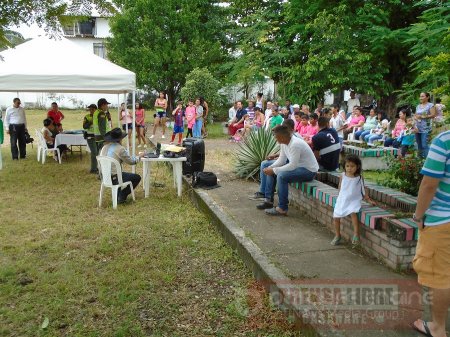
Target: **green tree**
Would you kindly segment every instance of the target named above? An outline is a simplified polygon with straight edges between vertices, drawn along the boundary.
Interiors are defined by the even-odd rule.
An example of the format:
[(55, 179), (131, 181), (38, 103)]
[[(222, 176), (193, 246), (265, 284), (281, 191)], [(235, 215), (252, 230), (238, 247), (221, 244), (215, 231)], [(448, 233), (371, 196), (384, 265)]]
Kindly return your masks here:
[(403, 102), (417, 101), (420, 92), (425, 91), (432, 92), (437, 95), (443, 95), (450, 96), (450, 1), (432, 1), (434, 7), (424, 11), (417, 22), (407, 29), (408, 37), (408, 41), (412, 46), (410, 54), (415, 61), (411, 65), (411, 69), (414, 74), (413, 80), (406, 84), (402, 93), (401, 98)]
[(224, 61), (227, 56), (224, 22), (226, 18), (223, 14), (226, 8), (218, 5), (219, 1), (209, 0), (125, 0), (120, 2), (121, 14), (111, 18), (111, 30), (114, 36), (107, 42), (108, 54), (110, 59), (136, 73), (138, 87), (158, 91), (163, 90), (167, 92), (170, 105), (178, 96), (181, 88), (185, 82), (186, 75), (195, 68), (206, 66), (213, 72)]
[(79, 20), (81, 17), (90, 16), (94, 7), (100, 14), (105, 15), (115, 12), (115, 8), (111, 2), (106, 0), (73, 0), (69, 2), (57, 0), (2, 0), (0, 3), (0, 48), (7, 46), (11, 46), (11, 43), (7, 37), (7, 34), (13, 26), (18, 26), (22, 24), (30, 25), (34, 23), (43, 28), (51, 35), (55, 34), (61, 26)]
[(207, 68), (194, 68), (186, 77), (185, 85), (181, 89), (181, 98), (186, 102), (190, 99), (194, 99), (198, 97), (203, 97), (208, 104), (210, 109), (217, 107), (221, 104), (221, 98), (219, 94), (220, 82), (211, 74)]
[(424, 3), (415, 6), (413, 1), (404, 1), (390, 0), (382, 2), (371, 0), (362, 2), (346, 1), (324, 1), (306, 2), (299, 0), (290, 0), (287, 18), (293, 38), (291, 75), (292, 80), (305, 100), (319, 100), (325, 91), (339, 92), (345, 89), (353, 89), (359, 92), (372, 94), (379, 99), (381, 106), (390, 112), (394, 110), (396, 97), (395, 93), (411, 76), (408, 66), (412, 61), (408, 53), (407, 35), (405, 29), (415, 22), (422, 11), (430, 5)]
[(269, 76), (276, 82), (283, 82), (286, 63), (287, 48), (285, 48), (283, 27), (286, 1), (276, 0), (260, 0), (248, 1), (236, 0), (231, 2), (232, 9), (231, 12), (232, 21), (234, 25), (230, 31), (230, 35), (236, 49), (234, 56), (230, 62), (224, 66), (227, 70), (227, 76), (228, 82), (243, 84), (247, 97), (249, 86), (257, 82), (264, 81), (265, 76)]
[[(412, 75), (409, 65), (413, 60), (408, 53), (410, 46), (406, 29), (416, 22), (421, 13), (433, 5), (427, 2), (389, 0), (385, 1), (371, 0), (360, 2), (349, 0), (320, 0), (312, 1), (296, 0), (284, 1), (273, 0), (257, 1), (247, 1), (250, 7), (249, 14), (237, 22), (234, 33), (238, 42), (240, 62), (236, 62), (235, 72), (254, 75), (257, 71), (273, 78), (279, 85), (279, 92), (283, 98), (290, 98), (295, 101), (315, 103), (323, 98), (324, 93), (330, 90), (338, 94), (346, 89), (354, 89), (361, 93), (372, 93), (387, 110), (394, 110), (396, 96), (395, 92), (400, 89), (405, 82), (410, 80)], [(231, 3), (243, 6), (247, 2), (237, 0)]]

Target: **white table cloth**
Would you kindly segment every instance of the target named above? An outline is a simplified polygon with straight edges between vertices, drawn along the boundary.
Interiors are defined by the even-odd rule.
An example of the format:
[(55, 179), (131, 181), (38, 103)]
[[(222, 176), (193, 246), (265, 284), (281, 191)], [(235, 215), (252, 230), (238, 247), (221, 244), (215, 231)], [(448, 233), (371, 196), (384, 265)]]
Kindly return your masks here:
[(64, 144), (68, 146), (86, 146), (88, 145), (86, 139), (85, 140), (83, 134), (67, 134), (61, 133), (56, 135), (55, 140), (55, 147), (59, 146)]
[(143, 164), (143, 185), (146, 199), (149, 195), (150, 183), (151, 163), (156, 162), (171, 162), (173, 169), (174, 187), (177, 188), (177, 193), (179, 197), (181, 197), (182, 191), (182, 162), (187, 161), (186, 157), (174, 158), (166, 158), (161, 155), (159, 158), (142, 158), (140, 159)]

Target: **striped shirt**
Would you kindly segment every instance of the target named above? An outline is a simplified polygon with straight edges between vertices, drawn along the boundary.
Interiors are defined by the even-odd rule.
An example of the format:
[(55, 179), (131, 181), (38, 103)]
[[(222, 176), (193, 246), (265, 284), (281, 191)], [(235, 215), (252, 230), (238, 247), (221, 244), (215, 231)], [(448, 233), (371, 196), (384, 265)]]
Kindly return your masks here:
[(429, 208), (425, 214), (425, 226), (434, 226), (449, 223), (450, 221), (450, 131), (445, 131), (437, 136), (433, 141), (428, 155), (420, 174), (441, 180), (440, 181), (437, 190)]

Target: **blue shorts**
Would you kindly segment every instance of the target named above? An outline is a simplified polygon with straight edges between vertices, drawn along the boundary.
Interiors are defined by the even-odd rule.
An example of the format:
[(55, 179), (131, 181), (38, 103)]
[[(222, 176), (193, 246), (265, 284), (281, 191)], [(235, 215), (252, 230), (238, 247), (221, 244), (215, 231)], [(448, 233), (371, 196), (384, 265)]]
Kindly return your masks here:
[(175, 125), (173, 131), (174, 134), (183, 133), (184, 131), (184, 130), (183, 126), (181, 126)]
[(154, 118), (165, 118), (166, 116), (166, 111), (158, 111), (154, 114)]
[[(132, 123), (128, 123), (128, 130), (129, 130), (133, 129), (133, 125)], [(127, 125), (125, 124), (123, 124), (122, 127), (125, 132), (126, 130)]]

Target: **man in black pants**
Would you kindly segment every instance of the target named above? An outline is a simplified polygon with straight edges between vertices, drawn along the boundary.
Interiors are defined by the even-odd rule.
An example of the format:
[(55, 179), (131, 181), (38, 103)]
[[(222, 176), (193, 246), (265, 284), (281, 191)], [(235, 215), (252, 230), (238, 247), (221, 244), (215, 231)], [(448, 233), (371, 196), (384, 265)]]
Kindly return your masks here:
[[(122, 132), (121, 128), (115, 128), (105, 134), (104, 139), (105, 143), (100, 152), (100, 156), (105, 156), (113, 158), (117, 160), (121, 164), (124, 162), (130, 165), (136, 165), (139, 161), (140, 157), (144, 156), (144, 153), (138, 157), (130, 156), (127, 150), (121, 144), (122, 139), (128, 135)], [(122, 178), (123, 182), (131, 181), (134, 189), (135, 189), (141, 180), (141, 176), (137, 174), (125, 172), (122, 172)], [(120, 189), (118, 195), (118, 203), (124, 203), (131, 192), (131, 190), (129, 186), (124, 189)], [(114, 184), (118, 184), (117, 172), (113, 166), (111, 172), (112, 176), (112, 180)]]
[[(19, 98), (14, 98), (13, 102), (13, 106), (7, 108), (4, 122), (6, 131), (10, 136), (11, 150), (13, 160), (19, 160), (19, 153), (21, 159), (26, 159), (26, 140), (25, 133), (27, 130), (26, 126), (27, 126), (26, 118), (24, 109), (20, 106), (21, 102)], [(19, 148), (17, 145), (18, 142)]]

